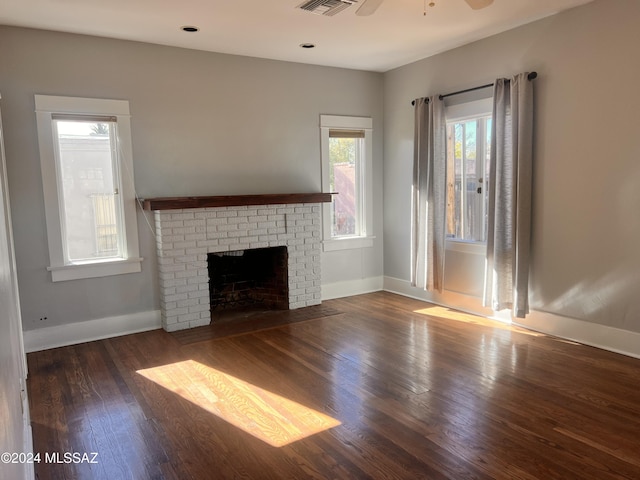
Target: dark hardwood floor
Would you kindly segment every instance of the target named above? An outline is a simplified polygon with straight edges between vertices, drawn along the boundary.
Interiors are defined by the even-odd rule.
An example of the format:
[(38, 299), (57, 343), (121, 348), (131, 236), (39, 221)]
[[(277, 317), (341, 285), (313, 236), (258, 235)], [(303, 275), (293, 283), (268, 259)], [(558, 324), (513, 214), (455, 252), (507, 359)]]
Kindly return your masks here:
[[(179, 337), (160, 330), (29, 354), (29, 391), (35, 449), (42, 457), (36, 468), (38, 479), (344, 479), (622, 479), (640, 479), (640, 360), (544, 336), (387, 293), (377, 293), (322, 303), (328, 315), (297, 319), (296, 323), (261, 325), (259, 330), (215, 338), (203, 331), (203, 339)], [(64, 452), (97, 453), (96, 463), (65, 463)], [(52, 463), (51, 452), (60, 454), (60, 463)]]

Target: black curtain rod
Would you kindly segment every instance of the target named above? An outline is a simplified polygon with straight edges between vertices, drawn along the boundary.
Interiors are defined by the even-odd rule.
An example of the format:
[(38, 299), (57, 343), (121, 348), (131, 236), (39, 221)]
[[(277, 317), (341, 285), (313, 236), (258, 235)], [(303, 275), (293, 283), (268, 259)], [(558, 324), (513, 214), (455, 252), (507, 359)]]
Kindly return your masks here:
[[(495, 83), (491, 83), (484, 85), (470, 88), (450, 93), (438, 96), (441, 100), (448, 97), (457, 95), (469, 92), (487, 88), (492, 87)], [(537, 76), (537, 72), (532, 72), (528, 74), (528, 80), (534, 80)], [(415, 106), (415, 99), (410, 103)]]

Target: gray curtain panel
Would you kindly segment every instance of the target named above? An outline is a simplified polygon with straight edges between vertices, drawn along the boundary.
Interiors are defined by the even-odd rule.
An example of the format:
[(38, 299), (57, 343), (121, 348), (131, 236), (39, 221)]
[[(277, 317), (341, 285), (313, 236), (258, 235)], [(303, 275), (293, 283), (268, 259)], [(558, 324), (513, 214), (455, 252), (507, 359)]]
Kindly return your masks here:
[(496, 310), (511, 309), (515, 317), (523, 318), (529, 312), (528, 297), (528, 286), (531, 227), (533, 133), (533, 86), (526, 72), (509, 79), (498, 79), (494, 85), (494, 99), (491, 154), (490, 159), (488, 224), (484, 305)]
[(441, 292), (443, 288), (444, 270), (446, 203), (446, 125), (444, 111), (444, 103), (438, 95), (427, 98), (415, 99), (414, 167), (413, 171), (412, 206), (411, 285), (430, 291), (435, 290)]

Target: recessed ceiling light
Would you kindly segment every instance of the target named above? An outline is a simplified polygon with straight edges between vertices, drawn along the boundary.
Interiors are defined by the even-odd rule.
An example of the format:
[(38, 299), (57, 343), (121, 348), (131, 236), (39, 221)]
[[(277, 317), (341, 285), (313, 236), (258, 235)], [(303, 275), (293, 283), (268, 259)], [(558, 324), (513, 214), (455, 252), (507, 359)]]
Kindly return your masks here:
[(193, 26), (183, 26), (179, 28), (183, 31), (191, 33), (197, 32), (199, 31), (199, 27)]
[(310, 49), (315, 48), (315, 44), (309, 43), (304, 43), (300, 44), (300, 47), (306, 49)]

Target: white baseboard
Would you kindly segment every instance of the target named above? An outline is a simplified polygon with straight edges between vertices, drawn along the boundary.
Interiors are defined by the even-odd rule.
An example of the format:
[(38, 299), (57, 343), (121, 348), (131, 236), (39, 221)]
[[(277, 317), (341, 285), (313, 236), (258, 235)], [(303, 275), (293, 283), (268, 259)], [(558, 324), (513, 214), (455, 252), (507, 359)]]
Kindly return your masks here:
[(25, 349), (27, 353), (65, 346), (145, 331), (161, 328), (160, 310), (156, 311), (149, 311), (119, 316), (96, 319), (80, 322), (24, 331), (24, 339)]
[[(513, 324), (542, 333), (640, 359), (640, 333), (630, 331), (533, 309), (525, 319), (516, 319)], [(497, 319), (492, 311), (482, 306), (481, 299), (453, 292), (446, 291), (441, 294), (435, 294), (412, 287), (408, 281), (390, 277), (384, 277), (384, 290), (394, 293), (490, 318)]]
[(595, 323), (563, 316), (547, 312), (537, 311), (532, 311), (525, 319), (517, 319), (512, 323), (522, 327), (568, 340), (633, 357), (640, 358), (640, 333), (630, 331)]
[(324, 284), (321, 287), (321, 296), (322, 300), (326, 300), (351, 296), (379, 291), (383, 290), (383, 276), (346, 281)]
[[(24, 428), (24, 444), (22, 452), (29, 454), (33, 454), (33, 444), (32, 429), (31, 425), (25, 423)], [(24, 467), (24, 476), (25, 480), (35, 480), (35, 463), (25, 462)]]
[[(161, 328), (160, 311), (148, 311), (135, 314), (91, 320), (83, 322), (43, 328), (23, 332), (26, 353)], [(518, 319), (513, 323), (519, 326), (550, 335), (633, 357), (640, 358), (640, 333), (630, 331), (541, 311), (534, 310), (524, 319)], [(340, 298), (383, 290), (420, 300), (495, 319), (492, 311), (482, 307), (480, 299), (462, 294), (446, 291), (441, 294), (436, 294), (412, 287), (408, 281), (390, 277), (372, 277), (363, 279), (331, 283), (322, 286), (322, 300)]]

